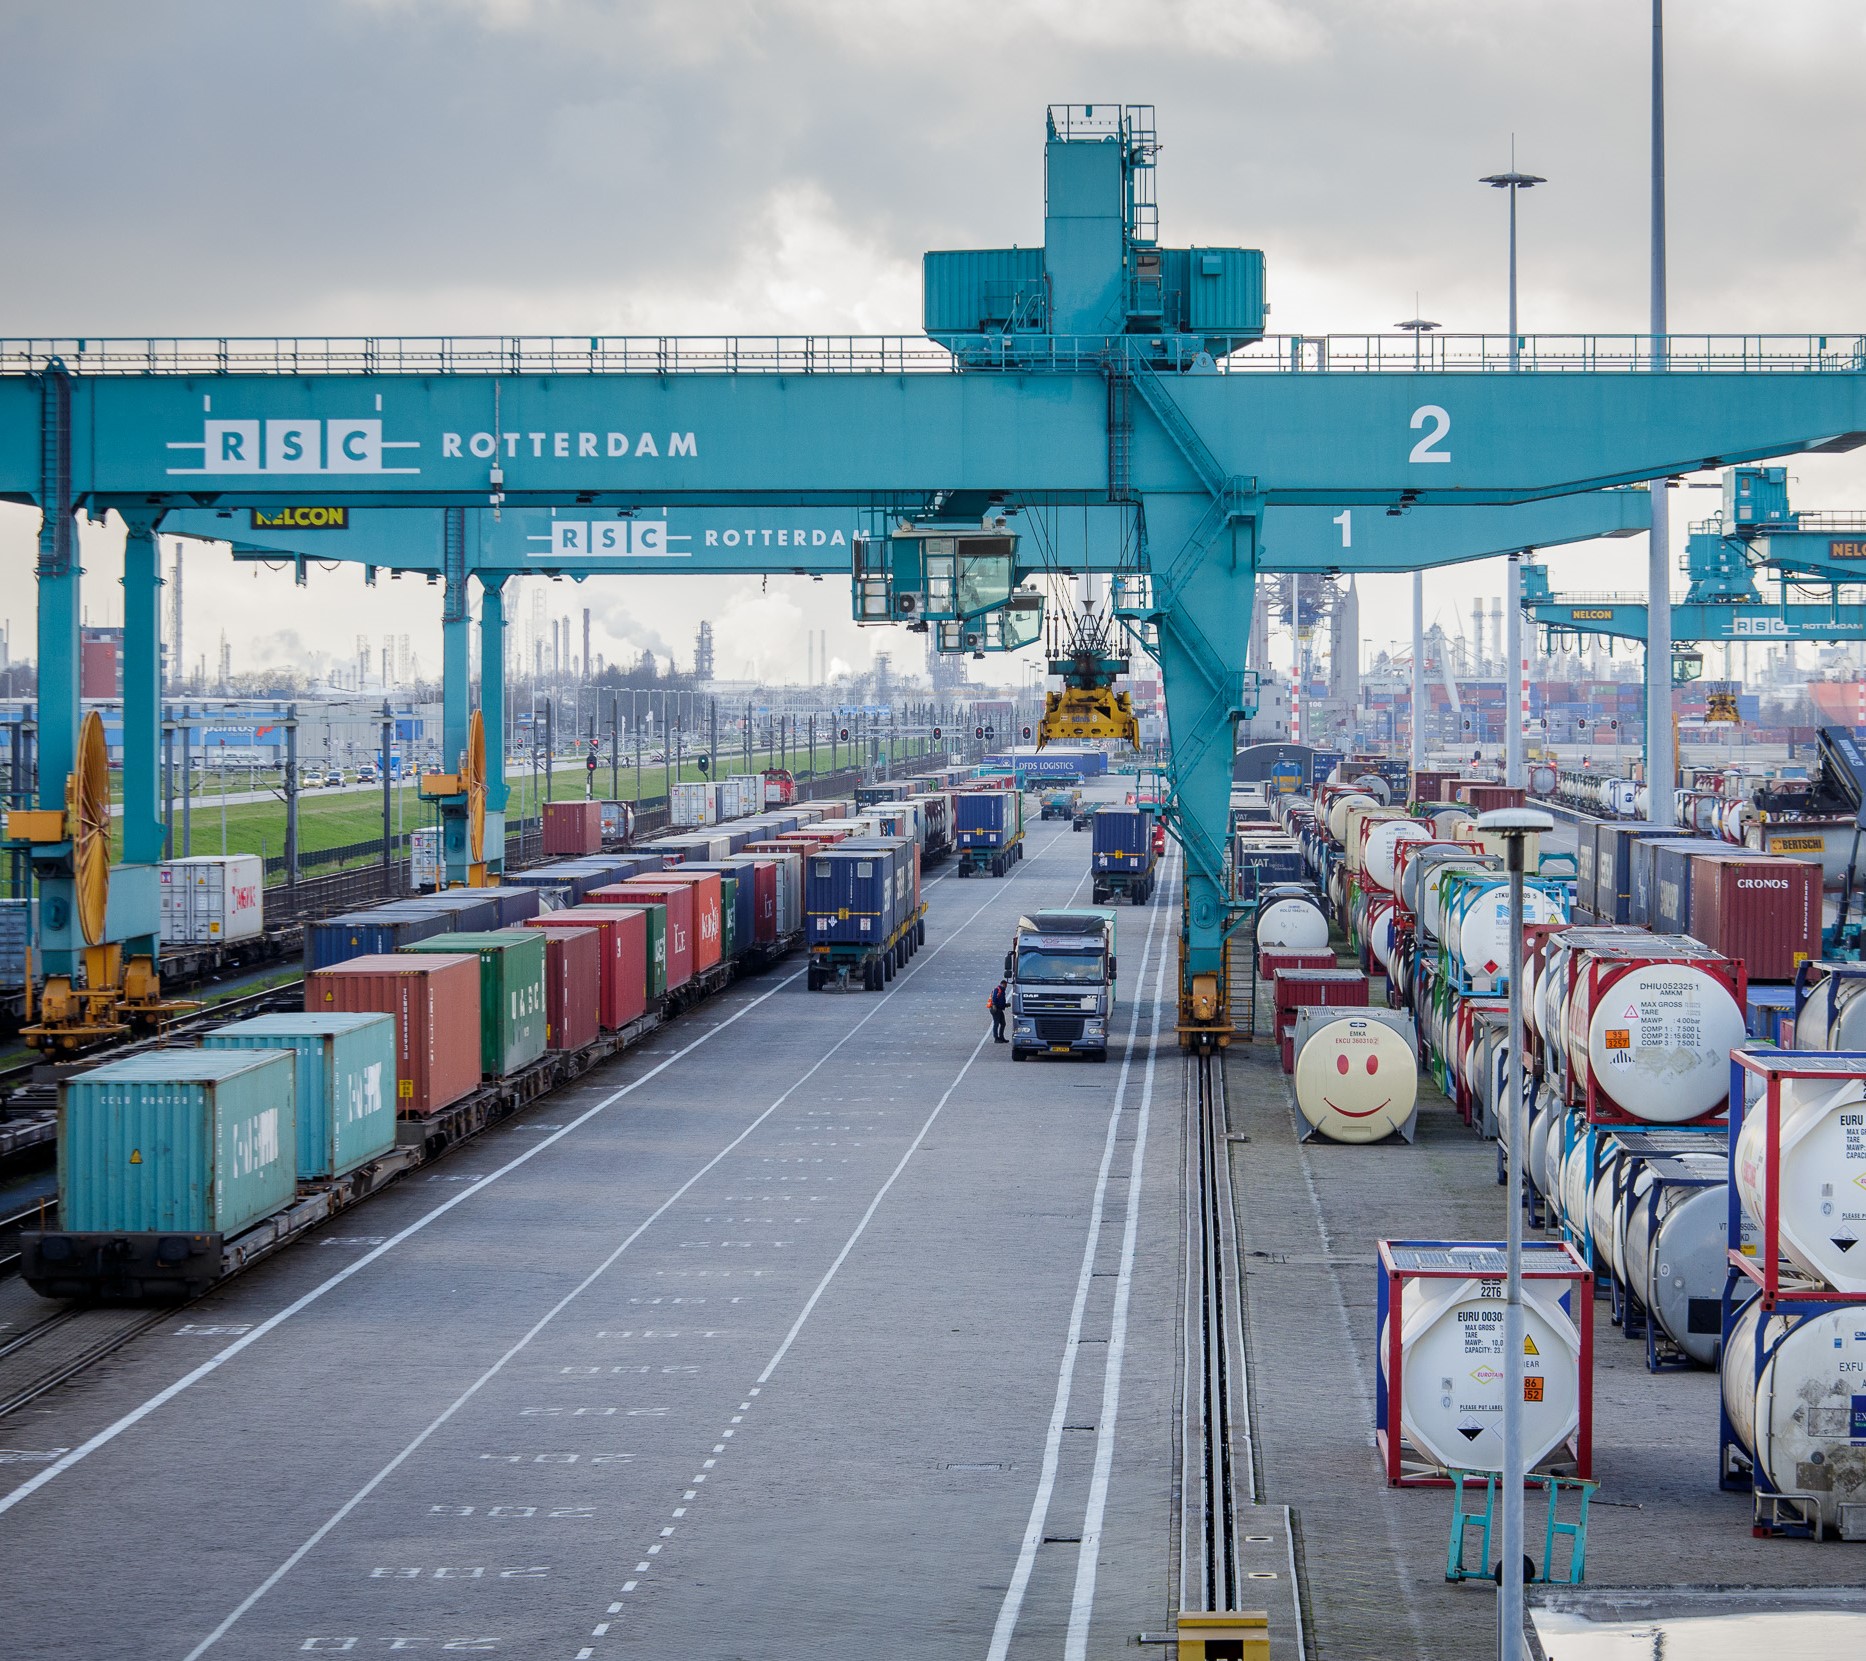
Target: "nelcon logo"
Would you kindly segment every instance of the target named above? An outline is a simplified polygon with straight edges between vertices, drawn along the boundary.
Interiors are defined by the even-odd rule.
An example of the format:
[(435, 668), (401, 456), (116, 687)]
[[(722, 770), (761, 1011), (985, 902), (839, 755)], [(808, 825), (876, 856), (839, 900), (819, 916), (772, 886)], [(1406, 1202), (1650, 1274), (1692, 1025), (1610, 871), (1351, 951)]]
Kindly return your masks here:
[(387, 465), (386, 452), (420, 448), (419, 441), (384, 439), (381, 418), (327, 419), (215, 419), (204, 420), (202, 440), (170, 441), (166, 447), (172, 451), (200, 453), (201, 466), (172, 466), (166, 470), (170, 476), (239, 475), (419, 474), (420, 468)]

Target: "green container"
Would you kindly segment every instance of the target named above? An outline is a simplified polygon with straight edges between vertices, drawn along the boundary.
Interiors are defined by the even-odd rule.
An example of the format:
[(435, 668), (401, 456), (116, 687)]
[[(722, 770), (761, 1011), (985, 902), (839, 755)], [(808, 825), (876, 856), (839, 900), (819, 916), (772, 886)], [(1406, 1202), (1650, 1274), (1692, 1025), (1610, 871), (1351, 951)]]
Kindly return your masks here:
[(484, 1077), (505, 1077), (542, 1057), (548, 1042), (544, 985), (546, 939), (542, 930), (517, 928), (493, 932), (448, 934), (409, 944), (402, 950), (412, 953), (478, 953), (481, 966), (481, 1067)]
[(290, 1054), (172, 1048), (133, 1056), (67, 1079), (60, 1087), (58, 1114), (59, 1226), (64, 1231), (164, 1232), (235, 1235), (289, 1204), (295, 1196), (295, 1068)]
[(396, 1023), (393, 1014), (335, 1012), (266, 1014), (214, 1030), (203, 1038), (204, 1049), (284, 1050), (293, 1054), (296, 1073), (296, 1175), (301, 1181), (342, 1175), (394, 1148), (396, 1137)]
[(721, 952), (723, 961), (729, 961), (736, 957), (739, 947), (736, 922), (738, 878), (721, 874)]
[(646, 1002), (652, 1007), (667, 993), (666, 905), (647, 900), (631, 898), (626, 902), (645, 911), (646, 941)]

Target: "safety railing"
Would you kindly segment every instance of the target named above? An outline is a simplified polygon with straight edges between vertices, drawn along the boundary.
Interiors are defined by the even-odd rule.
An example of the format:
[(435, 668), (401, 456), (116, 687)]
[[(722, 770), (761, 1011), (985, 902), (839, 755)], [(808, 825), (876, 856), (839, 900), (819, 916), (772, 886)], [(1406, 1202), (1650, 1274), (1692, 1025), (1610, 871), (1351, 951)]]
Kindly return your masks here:
[(57, 363), (77, 375), (717, 374), (893, 374), (981, 372), (1084, 373), (1134, 361), (1164, 373), (1601, 373), (1666, 371), (1687, 373), (1866, 373), (1866, 335), (1679, 335), (1658, 343), (1649, 335), (1523, 335), (1513, 345), (1508, 335), (1286, 335), (1240, 343), (1225, 356), (1213, 358), (1198, 335), (1068, 336), (1011, 332), (941, 337), (909, 336), (532, 336), (0, 339), (0, 375), (37, 374)]

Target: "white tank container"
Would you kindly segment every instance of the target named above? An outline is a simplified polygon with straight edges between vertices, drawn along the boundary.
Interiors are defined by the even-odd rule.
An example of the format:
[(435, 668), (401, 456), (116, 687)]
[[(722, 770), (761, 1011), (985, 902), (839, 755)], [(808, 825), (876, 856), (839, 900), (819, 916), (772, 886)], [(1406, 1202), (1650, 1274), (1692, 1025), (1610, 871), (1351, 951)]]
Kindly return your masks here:
[(1490, 869), (1481, 856), (1473, 854), (1465, 858), (1440, 861), (1427, 868), (1420, 881), (1420, 899), (1417, 914), (1427, 934), (1434, 938), (1443, 938), (1446, 925), (1443, 890), (1446, 878), (1455, 871), (1480, 872)]
[(1557, 1183), (1556, 1168), (1560, 1153), (1562, 1132), (1565, 1116), (1557, 1094), (1546, 1083), (1537, 1088), (1541, 1106), (1531, 1126), (1528, 1147), (1528, 1167), (1531, 1180), (1537, 1191), (1546, 1198), (1552, 1197)]
[[(1723, 1183), (1707, 1187), (1662, 1186), (1639, 1197), (1627, 1212), (1624, 1239), (1625, 1281), (1673, 1343), (1701, 1366), (1714, 1365), (1721, 1338), (1721, 1298), (1727, 1274), (1727, 1190)], [(1724, 1161), (1715, 1155), (1686, 1155), (1684, 1161), (1719, 1166)]]
[(1551, 796), (1556, 790), (1558, 777), (1556, 767), (1545, 763), (1532, 766), (1529, 773), (1529, 790), (1531, 794), (1542, 797)]
[(1380, 805), (1373, 797), (1364, 793), (1355, 792), (1337, 797), (1329, 806), (1326, 823), (1329, 835), (1339, 845), (1345, 845), (1349, 812), (1354, 809), (1369, 810), (1376, 808)]
[[(1401, 1331), (1401, 1414), (1403, 1431), (1414, 1446), (1440, 1465), (1480, 1471), (1501, 1470), (1503, 1453), (1504, 1305), (1495, 1282), (1474, 1280), (1415, 1283), (1408, 1287)], [(1579, 1333), (1554, 1297), (1534, 1281), (1524, 1287), (1525, 1376), (1543, 1380), (1540, 1398), (1523, 1402), (1524, 1453), (1530, 1467), (1547, 1457), (1577, 1428), (1579, 1409)], [(1390, 1337), (1383, 1329), (1378, 1347), (1383, 1384)]]
[(1328, 922), (1318, 906), (1306, 899), (1291, 897), (1274, 901), (1259, 914), (1256, 931), (1259, 948), (1288, 949), (1326, 949), (1329, 942)]
[(1393, 969), (1397, 934), (1394, 900), (1389, 896), (1373, 896), (1368, 901), (1361, 923), (1370, 953), (1381, 968), (1391, 973)]
[(1393, 892), (1397, 884), (1396, 853), (1402, 843), (1430, 841), (1434, 839), (1430, 828), (1413, 820), (1404, 818), (1384, 821), (1369, 828), (1361, 852), (1361, 867), (1369, 882), (1382, 891)]
[[(1780, 1313), (1765, 1320), (1755, 1299), (1737, 1316), (1721, 1364), (1722, 1396), (1733, 1431), (1761, 1474), (1781, 1492), (1804, 1496), (1819, 1522), (1851, 1539), (1866, 1538), (1866, 1449), (1859, 1434), (1862, 1380), (1866, 1378), (1866, 1321), (1858, 1308), (1843, 1308), (1800, 1318)], [(1758, 1348), (1767, 1352), (1758, 1373)]]
[[(1462, 888), (1454, 893), (1447, 907), (1444, 940), (1470, 977), (1484, 977), (1507, 973), (1510, 930), (1510, 891), (1507, 879), (1498, 879), (1476, 888)], [(1542, 889), (1524, 888), (1523, 917), (1524, 926), (1565, 921), (1560, 901)]]
[(1856, 1051), (1866, 1048), (1866, 975), (1838, 975), (1815, 980), (1809, 989), (1809, 995), (1795, 1023), (1794, 1048), (1815, 1051), (1827, 1050)]
[[(1778, 1193), (1779, 1244), (1783, 1254), (1811, 1277), (1844, 1294), (1866, 1293), (1866, 1084), (1851, 1080), (1834, 1089), (1810, 1080), (1782, 1080)], [(1734, 1151), (1733, 1165), (1744, 1212), (1760, 1227), (1771, 1175), (1767, 1155), (1767, 1109), (1757, 1107), (1748, 1111)], [(1866, 1378), (1859, 1385), (1866, 1396)]]
[(1401, 1032), (1381, 1021), (1349, 1015), (1328, 1023), (1309, 1036), (1297, 1055), (1294, 1078), (1297, 1107), (1306, 1121), (1321, 1135), (1336, 1142), (1355, 1143), (1375, 1142), (1401, 1129), (1412, 1115), (1417, 1093), (1417, 1064), (1412, 1047)]
[(1585, 974), (1575, 985), (1566, 1022), (1568, 1058), (1577, 1075), (1590, 1068), (1602, 1096), (1628, 1114), (1648, 1123), (1682, 1123), (1713, 1111), (1728, 1095), (1729, 1052), (1745, 1040), (1743, 1015), (1729, 989), (1715, 976), (1696, 966), (1672, 963), (1637, 964), (1595, 993)]

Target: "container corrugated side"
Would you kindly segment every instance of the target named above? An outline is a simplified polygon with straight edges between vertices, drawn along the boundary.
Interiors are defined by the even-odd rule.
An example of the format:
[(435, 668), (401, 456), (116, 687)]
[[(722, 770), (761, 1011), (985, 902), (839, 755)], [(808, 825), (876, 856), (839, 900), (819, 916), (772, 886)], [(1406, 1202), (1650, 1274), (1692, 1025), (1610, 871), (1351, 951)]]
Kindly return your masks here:
[(507, 1077), (542, 1057), (547, 1047), (545, 993), (545, 944), (536, 930), (519, 927), (510, 930), (449, 935), (419, 942), (406, 949), (412, 953), (475, 951), (480, 961), (480, 1066), (483, 1077)]
[(306, 1009), (314, 1013), (333, 1010), (386, 1012), (396, 1017), (396, 1091), (399, 1114), (422, 1118), (473, 1092), (480, 1080), (480, 963), (478, 955), (438, 956), (412, 953), (363, 957), (308, 975), (305, 984)]
[(542, 840), (544, 853), (553, 856), (575, 856), (596, 854), (602, 848), (602, 807), (596, 800), (579, 801), (554, 801), (543, 804)]
[(593, 926), (579, 927), (549, 927), (538, 930), (545, 936), (546, 975), (547, 1045), (556, 1050), (574, 1050), (594, 1041), (600, 1033), (600, 994), (604, 971), (602, 930)]
[(1822, 869), (1819, 864), (1787, 857), (1746, 854), (1733, 848), (1727, 854), (1699, 854), (1691, 860), (1691, 931), (1694, 937), (1725, 956), (1745, 963), (1750, 983), (1793, 981), (1800, 963), (1819, 957), (1822, 920)]
[(532, 928), (590, 927), (597, 930), (601, 938), (601, 971), (598, 989), (599, 1019), (603, 1027), (617, 1031), (641, 1015), (647, 1002), (646, 951), (646, 919), (641, 906), (585, 904), (533, 922)]
[(663, 951), (664, 977), (659, 996), (676, 991), (688, 983), (695, 972), (693, 945), (693, 910), (695, 897), (690, 885), (671, 881), (665, 872), (655, 876), (634, 878), (621, 886), (631, 903), (654, 903), (663, 909)]
[(38, 901), (20, 898), (0, 900), (0, 988), (9, 990), (24, 987), (26, 952), (37, 940)]
[(719, 872), (714, 871), (691, 871), (678, 868), (663, 874), (661, 881), (671, 887), (687, 887), (692, 893), (691, 922), (691, 948), (693, 973), (697, 975), (720, 963), (723, 951), (722, 894)]
[(295, 1067), (297, 1176), (301, 1181), (341, 1175), (392, 1149), (395, 1143), (395, 1021), (387, 1013), (283, 1013), (259, 1016), (212, 1030), (202, 1040), (207, 1049), (281, 1050), (293, 1055)]
[(421, 897), (421, 906), (443, 910), (452, 915), (454, 932), (487, 932), (499, 927), (500, 905), (491, 889), (449, 889)]
[(150, 1051), (67, 1079), (60, 1087), (58, 1118), (59, 1224), (64, 1230), (236, 1234), (290, 1203), (295, 1195), (295, 1070), (289, 1054), (176, 1049)]
[(452, 930), (454, 917), (450, 911), (411, 904), (405, 906), (387, 907), (320, 920), (308, 924), (305, 931), (305, 968), (308, 973), (361, 956), (394, 952), (415, 941)]

